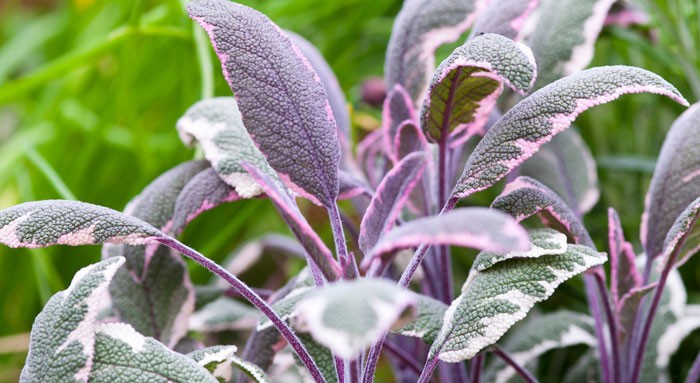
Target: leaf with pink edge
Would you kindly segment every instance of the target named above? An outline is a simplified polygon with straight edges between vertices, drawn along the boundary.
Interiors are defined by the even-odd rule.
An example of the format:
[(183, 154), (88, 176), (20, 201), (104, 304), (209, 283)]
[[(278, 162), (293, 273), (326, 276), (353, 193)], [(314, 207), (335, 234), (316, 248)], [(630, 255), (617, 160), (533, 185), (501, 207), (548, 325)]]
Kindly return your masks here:
[(454, 50), (450, 56), (440, 64), (429, 86), (427, 96), (423, 104), (422, 115), (422, 129), (431, 141), (436, 142), (452, 134), (466, 133), (472, 135), (485, 133), (484, 127), (503, 89), (504, 84), (521, 94), (526, 93), (534, 83), (536, 75), (536, 67), (531, 51), (525, 46), (497, 34), (486, 34), (475, 37)]
[(538, 5), (539, 0), (500, 0), (498, 1), (492, 1), (479, 16), (476, 21), (472, 30), (472, 36), (476, 33), (495, 33), (516, 41), (520, 41), (523, 33), (523, 28), (528, 18)]
[(692, 202), (686, 208), (677, 218), (668, 232), (665, 240), (662, 254), (663, 258), (663, 263), (669, 262), (675, 253), (674, 262), (677, 267), (681, 266), (700, 250), (700, 228), (697, 223), (700, 211), (700, 196)]
[(380, 237), (390, 230), (394, 225), (411, 192), (420, 180), (427, 163), (427, 155), (420, 153), (412, 153), (399, 162), (384, 178), (378, 187), (362, 219), (358, 241), (360, 249), (366, 253), (376, 244)]
[(644, 297), (654, 290), (658, 286), (658, 281), (656, 281), (643, 286), (634, 287), (625, 293), (619, 300), (615, 307), (620, 329), (618, 335), (621, 341), (633, 332), (633, 328), (639, 314), (639, 305)]
[(269, 164), (294, 191), (318, 204), (328, 207), (334, 206), (338, 191), (338, 172), (340, 157), (340, 149), (334, 116), (321, 80), (297, 46), (266, 16), (248, 7), (223, 0), (196, 0), (186, 4), (190, 17), (199, 23), (208, 34), (221, 63), (225, 77), (234, 94), (242, 116), (243, 124)]
[(608, 208), (608, 234), (610, 265), (610, 273), (611, 279), (610, 286), (610, 290), (613, 301), (616, 306), (619, 304), (622, 298), (634, 289), (641, 287), (642, 282), (642, 278), (635, 264), (636, 255), (631, 244), (625, 241), (624, 235), (619, 217), (617, 213), (613, 208)]
[(385, 65), (385, 75), (389, 89), (400, 83), (406, 89), (414, 101), (420, 100), (423, 96), (435, 66), (434, 53), (437, 48), (444, 44), (456, 41), (473, 23), (477, 15), (484, 7), (486, 2), (479, 0), (456, 1), (452, 0), (406, 0), (395, 21), (387, 50)]
[(397, 159), (400, 160), (412, 153), (417, 152), (426, 152), (428, 147), (428, 143), (426, 138), (421, 129), (417, 126), (415, 122), (409, 121), (404, 121), (397, 129), (396, 135), (394, 139), (394, 151), (397, 155)]
[(474, 193), (488, 188), (501, 179), (526, 160), (534, 155), (542, 145), (550, 141), (553, 136), (568, 128), (577, 116), (589, 108), (612, 101), (624, 94), (648, 92), (667, 96), (684, 105), (688, 103), (673, 86), (657, 75), (639, 68), (622, 66), (593, 68), (562, 79), (541, 89), (519, 103), (505, 114), (485, 135), (469, 158), (452, 196), (453, 199), (464, 198)]
[(389, 157), (396, 160), (397, 154), (394, 150), (394, 142), (397, 136), (399, 127), (408, 122), (418, 124), (417, 112), (413, 102), (405, 89), (400, 84), (396, 84), (390, 91), (384, 101), (382, 111), (382, 124), (381, 128), (384, 150)]
[(679, 117), (672, 126), (667, 135), (660, 153), (646, 199), (645, 210), (643, 216), (640, 236), (646, 252), (648, 256), (655, 257), (662, 253), (665, 237), (676, 219), (692, 201), (698, 197), (700, 188), (700, 126), (700, 103), (696, 103)]
[(593, 241), (584, 226), (567, 205), (551, 190), (534, 179), (522, 176), (507, 184), (504, 190), (492, 203), (492, 207), (500, 210), (512, 216), (519, 222), (536, 214), (540, 217), (544, 224), (556, 230), (567, 234), (575, 243), (593, 247)]
[(350, 199), (357, 196), (365, 194), (370, 196), (374, 193), (369, 186), (363, 181), (359, 179), (350, 173), (345, 171), (340, 170), (338, 175), (339, 181), (339, 192), (338, 199), (341, 200)]

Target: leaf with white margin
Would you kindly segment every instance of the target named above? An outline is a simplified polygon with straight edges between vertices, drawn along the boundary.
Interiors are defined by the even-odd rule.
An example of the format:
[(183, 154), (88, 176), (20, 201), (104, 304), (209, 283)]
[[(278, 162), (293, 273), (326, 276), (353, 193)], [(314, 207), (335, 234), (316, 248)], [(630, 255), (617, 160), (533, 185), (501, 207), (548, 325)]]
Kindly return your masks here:
[(574, 212), (577, 216), (581, 216), (591, 210), (598, 200), (600, 195), (596, 163), (590, 150), (575, 129), (568, 129), (553, 137), (550, 142), (542, 146), (534, 156), (523, 163), (520, 168), (520, 175), (532, 177), (543, 183), (559, 195)]
[(100, 324), (95, 330), (95, 345), (94, 364), (89, 377), (89, 382), (100, 383), (128, 382), (133, 383), (167, 382), (180, 383), (200, 382), (205, 383), (216, 383), (217, 379), (191, 359), (169, 349), (155, 339), (141, 335), (127, 324), (121, 323)]
[(349, 281), (342, 281), (316, 289), (297, 305), (294, 324), (299, 331), (310, 333), (316, 341), (332, 350), (337, 356), (348, 359), (355, 359), (374, 342), (395, 325), (400, 326), (406, 315), (410, 313), (418, 301), (413, 293), (399, 287), (394, 283), (381, 279), (357, 279)]
[(246, 361), (236, 356), (237, 346), (214, 346), (192, 352), (186, 355), (208, 370), (220, 383), (225, 383), (230, 382), (233, 376), (233, 367), (235, 367), (243, 372), (256, 383), (267, 383), (271, 382), (263, 370), (258, 366), (252, 363)]
[(472, 25), (478, 14), (485, 6), (486, 1), (478, 0), (455, 1), (451, 0), (405, 0), (401, 10), (395, 20), (387, 50), (385, 62), (385, 75), (387, 82), (387, 86), (390, 90), (397, 84), (401, 84), (408, 92), (414, 101), (418, 101), (424, 96), (427, 85), (434, 70), (435, 64), (434, 51), (443, 44), (454, 42)]
[(270, 176), (276, 177), (276, 173), (272, 169), (261, 152), (255, 145), (243, 123), (243, 119), (236, 100), (232, 97), (221, 97), (202, 100), (190, 107), (177, 123), (178, 134), (185, 145), (191, 146), (196, 143), (201, 147), (205, 157), (224, 182), (234, 188), (235, 192), (243, 198), (251, 198), (261, 194), (262, 190), (241, 166), (241, 162), (245, 161), (254, 164)]
[(578, 115), (592, 107), (612, 101), (624, 94), (646, 92), (664, 95), (683, 105), (689, 104), (673, 86), (654, 73), (639, 68), (623, 66), (610, 66), (589, 69), (555, 82), (541, 89), (519, 103), (502, 116), (500, 120), (488, 131), (469, 158), (462, 174), (453, 192), (452, 199), (460, 199), (490, 187), (526, 160), (534, 155), (540, 147), (551, 140), (553, 136), (569, 127)]
[(552, 229), (545, 229), (534, 229), (528, 231), (531, 243), (531, 249), (527, 251), (514, 251), (506, 253), (501, 253), (484, 251), (479, 253), (475, 259), (472, 268), (476, 268), (477, 271), (482, 271), (487, 269), (498, 263), (514, 258), (536, 258), (547, 255), (563, 254), (567, 248), (567, 236)]
[(110, 282), (117, 270), (126, 260), (122, 257), (116, 257), (85, 267), (75, 274), (69, 288), (54, 295), (48, 302), (36, 318), (32, 327), (30, 338), (29, 353), (20, 377), (20, 382), (56, 382), (75, 381), (88, 382), (95, 360), (95, 329), (101, 301), (106, 294)]
[(661, 255), (664, 245), (664, 239), (676, 219), (699, 194), (700, 186), (700, 136), (700, 103), (696, 103), (682, 114), (673, 124), (666, 137), (659, 156), (651, 183), (647, 194), (640, 236), (646, 252), (649, 256), (654, 257)]
[(188, 14), (207, 32), (221, 63), (224, 75), (235, 97), (242, 116), (243, 124), (269, 164), (294, 191), (315, 203), (320, 204), (328, 208), (334, 205), (338, 192), (338, 173), (340, 157), (340, 148), (334, 116), (321, 80), (297, 46), (266, 16), (251, 8), (224, 0), (195, 0), (187, 4)]
[[(312, 286), (303, 286), (293, 290), (283, 298), (275, 302), (272, 306), (273, 310), (279, 315), (281, 319), (288, 321), (294, 317), (296, 306), (314, 290)], [(260, 331), (273, 326), (272, 322), (266, 317), (260, 317), (256, 330)]]
[(525, 46), (497, 34), (484, 34), (474, 38), (454, 50), (450, 56), (441, 63), (432, 79), (422, 108), (422, 128), (426, 136), (433, 142), (441, 141), (444, 135), (460, 134), (465, 131), (470, 135), (482, 135), (487, 121), (503, 89), (504, 84), (520, 94), (525, 94), (534, 84), (537, 69), (531, 51)]
[(442, 327), (443, 319), (448, 306), (442, 302), (422, 294), (416, 294), (417, 299), (416, 312), (416, 318), (410, 321), (400, 328), (391, 331), (406, 336), (421, 338), (425, 343), (429, 345), (433, 343)]
[(393, 143), (396, 139), (399, 127), (407, 122), (417, 124), (418, 121), (416, 108), (410, 96), (401, 84), (395, 84), (386, 97), (382, 106), (382, 124), (380, 130), (382, 136), (383, 148), (387, 155), (394, 160), (397, 160), (397, 154), (394, 150)]
[(232, 330), (248, 330), (254, 327), (260, 316), (259, 312), (250, 306), (227, 297), (221, 297), (211, 302), (206, 304), (198, 310), (193, 313), (189, 319), (189, 330), (210, 333)]
[[(140, 334), (152, 337), (172, 348), (187, 334), (187, 325), (189, 317), (194, 309), (194, 291), (185, 262), (178, 253), (164, 246), (156, 244), (149, 244), (145, 246), (128, 246), (120, 244), (105, 244), (102, 249), (105, 257), (118, 255), (126, 258), (126, 263), (115, 275), (109, 288), (112, 305), (119, 321), (130, 324)], [(185, 187), (201, 172), (211, 168), (207, 162), (202, 160), (183, 163), (164, 173), (148, 185), (141, 193), (131, 200), (125, 209), (125, 213), (142, 220), (166, 232), (172, 232), (175, 220), (174, 213), (176, 203)]]
[[(594, 323), (592, 318), (584, 314), (565, 310), (561, 310), (550, 313), (531, 317), (513, 332), (509, 334), (505, 342), (501, 346), (519, 365), (524, 366), (549, 351), (581, 344), (591, 347), (595, 347), (597, 343), (594, 331)], [(511, 367), (506, 365), (501, 359), (497, 359), (487, 368), (485, 381), (496, 383), (507, 383), (517, 376), (515, 370)]]
[(412, 191), (420, 180), (428, 161), (428, 156), (423, 153), (411, 153), (404, 158), (391, 169), (380, 183), (365, 212), (361, 222), (358, 243), (361, 250), (366, 253), (375, 245), (381, 237), (393, 227)]
[(62, 200), (45, 200), (19, 204), (0, 211), (0, 243), (13, 248), (36, 248), (57, 245), (64, 245), (75, 246), (108, 243), (123, 243), (131, 245), (143, 245), (155, 239), (166, 235), (144, 221), (108, 208), (83, 202)]
[(436, 340), (431, 347), (429, 359), (438, 358), (443, 361), (454, 363), (470, 359), (486, 347), (498, 341), (512, 325), (525, 317), (535, 304), (549, 298), (560, 284), (594, 266), (603, 264), (607, 259), (604, 253), (598, 253), (588, 247), (579, 245), (569, 245), (565, 253), (534, 258), (516, 258), (501, 262), (483, 271), (472, 270), (462, 289), (462, 293), (452, 303), (446, 313), (442, 328)]
[(562, 77), (576, 73), (584, 69), (590, 62), (593, 56), (595, 42), (603, 26), (609, 10), (615, 0), (542, 0), (539, 9), (539, 18), (534, 31), (527, 41), (527, 45), (531, 47), (540, 69), (539, 88)]
[(516, 41), (520, 41), (522, 36), (523, 29), (530, 14), (534, 11), (540, 0), (499, 0), (497, 1), (492, 1), (482, 13), (478, 17), (472, 29), (472, 36), (476, 33), (495, 33)]
[(524, 176), (518, 178), (506, 185), (502, 193), (492, 202), (492, 208), (498, 209), (512, 216), (518, 222), (537, 214), (544, 224), (568, 235), (575, 243), (593, 247), (593, 241), (581, 222), (566, 204), (552, 191), (536, 180)]
[(676, 219), (666, 236), (663, 249), (663, 264), (670, 261), (671, 256), (675, 253), (676, 255), (674, 262), (677, 267), (681, 266), (700, 250), (700, 228), (697, 224), (698, 216), (700, 212), (700, 196), (692, 202), (686, 208)]

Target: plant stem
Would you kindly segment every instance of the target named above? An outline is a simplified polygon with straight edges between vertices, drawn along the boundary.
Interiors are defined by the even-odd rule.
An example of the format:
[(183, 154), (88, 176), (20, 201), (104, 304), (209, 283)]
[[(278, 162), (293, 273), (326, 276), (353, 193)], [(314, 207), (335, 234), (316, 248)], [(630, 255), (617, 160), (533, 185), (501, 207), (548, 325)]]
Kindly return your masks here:
[(421, 368), (418, 362), (410, 355), (405, 352), (405, 351), (389, 340), (385, 340), (384, 345), (385, 349), (397, 359), (397, 360), (416, 373), (417, 376), (421, 374)]
[(608, 383), (612, 383), (611, 378), (607, 345), (603, 328), (603, 321), (600, 310), (600, 304), (597, 292), (595, 278), (590, 274), (597, 272), (593, 269), (583, 273), (584, 283), (588, 304), (595, 323), (595, 332), (600, 354), (601, 373), (602, 373), (603, 382)]
[(345, 366), (344, 361), (336, 356), (334, 356), (334, 361), (336, 369), (336, 373), (338, 381), (338, 383), (345, 383)]
[(432, 359), (428, 361), (424, 367), (418, 380), (417, 383), (426, 383), (430, 381), (434, 370), (437, 365), (439, 361), (437, 354), (433, 359)]
[(700, 352), (699, 352), (694, 361), (691, 369), (688, 374), (687, 379), (686, 377), (685, 383), (697, 383), (700, 378)]
[(618, 343), (618, 335), (617, 322), (612, 310), (605, 283), (604, 278), (602, 273), (594, 273), (594, 277), (597, 285), (603, 308), (605, 312), (608, 323), (612, 353), (612, 369), (614, 380), (614, 382), (621, 382), (621, 370), (620, 355)]
[(333, 204), (332, 206), (328, 207), (328, 213), (333, 233), (337, 256), (338, 260), (348, 260), (348, 253), (347, 246), (345, 241), (345, 237), (341, 219), (337, 204)]
[(479, 353), (472, 359), (470, 363), (469, 376), (469, 383), (480, 383), (481, 372), (483, 367), (484, 361), (484, 353)]
[(495, 347), (492, 351), (494, 354), (500, 358), (507, 364), (515, 370), (517, 374), (521, 376), (525, 382), (530, 383), (538, 383), (538, 380), (533, 376), (531, 372), (522, 366), (516, 361), (507, 353), (499, 347)]
[(320, 383), (326, 382), (318, 367), (300, 340), (286, 322), (280, 318), (268, 304), (248, 286), (243, 282), (224, 268), (193, 249), (170, 237), (155, 237), (154, 240), (190, 258), (207, 269), (225, 280), (234, 288), (247, 300), (267, 317), (280, 332), (285, 339), (297, 354), (311, 375), (315, 382)]
[(357, 359), (355, 359), (348, 362), (347, 367), (349, 371), (349, 383), (359, 383), (358, 367), (358, 363)]

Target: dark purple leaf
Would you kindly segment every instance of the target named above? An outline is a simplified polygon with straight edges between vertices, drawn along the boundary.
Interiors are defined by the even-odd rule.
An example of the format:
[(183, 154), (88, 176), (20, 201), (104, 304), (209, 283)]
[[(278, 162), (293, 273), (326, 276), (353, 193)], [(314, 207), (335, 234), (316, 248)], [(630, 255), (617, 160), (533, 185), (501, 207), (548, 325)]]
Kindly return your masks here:
[(477, 19), (472, 30), (472, 34), (479, 33), (495, 33), (516, 41), (521, 40), (523, 26), (533, 10), (537, 7), (539, 0), (499, 0), (497, 1), (492, 1)]
[(410, 97), (404, 88), (400, 84), (396, 84), (391, 90), (384, 101), (382, 113), (382, 125), (381, 129), (383, 133), (384, 152), (394, 160), (397, 160), (393, 145), (399, 126), (407, 122), (417, 123), (417, 116), (415, 107)]
[(350, 199), (359, 195), (366, 194), (370, 196), (373, 194), (372, 190), (365, 183), (349, 173), (341, 170), (338, 175), (339, 179), (339, 193), (338, 200)]
[(696, 224), (699, 217), (700, 209), (700, 196), (692, 202), (686, 208), (677, 218), (668, 232), (664, 244), (663, 250), (664, 264), (670, 260), (672, 254), (676, 253), (674, 261), (677, 267), (681, 266), (700, 250), (700, 229)]
[(400, 160), (412, 153), (417, 152), (426, 152), (428, 147), (427, 139), (420, 128), (413, 121), (405, 121), (397, 128), (397, 133), (394, 139), (394, 151), (397, 155), (397, 159)]
[(334, 117), (321, 80), (301, 52), (278, 27), (262, 14), (250, 8), (223, 0), (196, 0), (187, 4), (189, 15), (206, 30), (221, 62), (224, 74), (235, 96), (243, 118), (244, 125), (269, 163), (293, 190), (317, 203), (329, 207), (333, 205), (338, 194), (338, 182), (337, 175), (340, 157), (340, 150)]
[(623, 296), (634, 289), (640, 287), (642, 283), (642, 279), (635, 265), (635, 255), (631, 244), (625, 240), (620, 221), (619, 216), (613, 208), (608, 208), (608, 228), (609, 254), (611, 273), (611, 284), (610, 288), (613, 301), (617, 306)]

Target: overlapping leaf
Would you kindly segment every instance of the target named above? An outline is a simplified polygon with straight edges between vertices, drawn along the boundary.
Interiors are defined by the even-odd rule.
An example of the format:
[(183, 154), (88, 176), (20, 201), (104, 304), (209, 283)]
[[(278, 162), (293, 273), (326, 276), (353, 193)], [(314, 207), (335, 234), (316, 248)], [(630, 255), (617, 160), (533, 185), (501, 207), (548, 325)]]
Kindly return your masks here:
[(264, 15), (250, 8), (224, 0), (196, 0), (187, 4), (190, 17), (199, 23), (208, 34), (221, 63), (224, 74), (233, 92), (242, 115), (242, 120), (251, 137), (270, 164), (287, 184), (300, 194), (327, 207), (333, 206), (338, 193), (338, 182), (337, 175), (340, 157), (340, 149), (334, 117), (321, 80), (301, 52), (279, 28)]
[(480, 15), (476, 21), (472, 30), (472, 36), (476, 33), (495, 33), (516, 41), (521, 40), (522, 30), (528, 18), (538, 5), (539, 0), (500, 0), (496, 1), (492, 1)]
[(442, 302), (427, 296), (421, 294), (417, 294), (416, 317), (401, 327), (392, 331), (405, 336), (421, 338), (427, 344), (432, 344), (436, 338), (442, 326), (445, 312), (448, 306)]
[(187, 355), (210, 372), (220, 383), (226, 383), (231, 381), (234, 373), (234, 367), (243, 372), (256, 383), (269, 383), (271, 382), (263, 370), (258, 366), (252, 363), (246, 361), (236, 356), (237, 347), (233, 346), (215, 346), (204, 349), (195, 351)]
[(189, 330), (203, 332), (211, 333), (229, 330), (248, 330), (254, 327), (257, 322), (260, 315), (258, 311), (249, 306), (227, 297), (221, 297), (208, 303), (193, 313), (189, 319)]
[(635, 254), (631, 244), (625, 241), (620, 220), (618, 214), (613, 208), (609, 208), (608, 213), (608, 233), (611, 283), (610, 290), (614, 304), (618, 305), (623, 297), (634, 289), (640, 288), (642, 283), (642, 278), (635, 265)]
[(663, 254), (664, 262), (670, 262), (671, 255), (676, 253), (674, 262), (679, 266), (683, 264), (692, 256), (700, 250), (700, 227), (697, 226), (698, 215), (700, 212), (700, 197), (691, 202), (688, 206), (677, 218), (668, 232), (664, 243)]
[(382, 125), (381, 129), (382, 139), (386, 153), (390, 158), (397, 159), (397, 154), (393, 150), (393, 144), (396, 139), (399, 127), (404, 124), (409, 123), (417, 124), (417, 114), (415, 106), (410, 96), (401, 84), (396, 84), (389, 92), (383, 103), (382, 112)]
[(479, 272), (487, 269), (498, 263), (514, 258), (537, 258), (546, 255), (552, 255), (561, 254), (567, 250), (567, 236), (551, 229), (535, 229), (529, 231), (531, 246), (530, 250), (526, 251), (514, 251), (503, 253), (484, 251), (479, 253), (473, 263), (472, 268)]
[(590, 69), (560, 80), (541, 89), (512, 108), (493, 126), (479, 143), (469, 159), (453, 193), (453, 199), (463, 198), (491, 186), (527, 159), (533, 156), (542, 145), (550, 141), (553, 136), (569, 127), (576, 117), (584, 111), (594, 106), (609, 102), (624, 94), (646, 92), (664, 95), (686, 106), (687, 102), (674, 87), (657, 75), (639, 68), (620, 66), (609, 66)]

